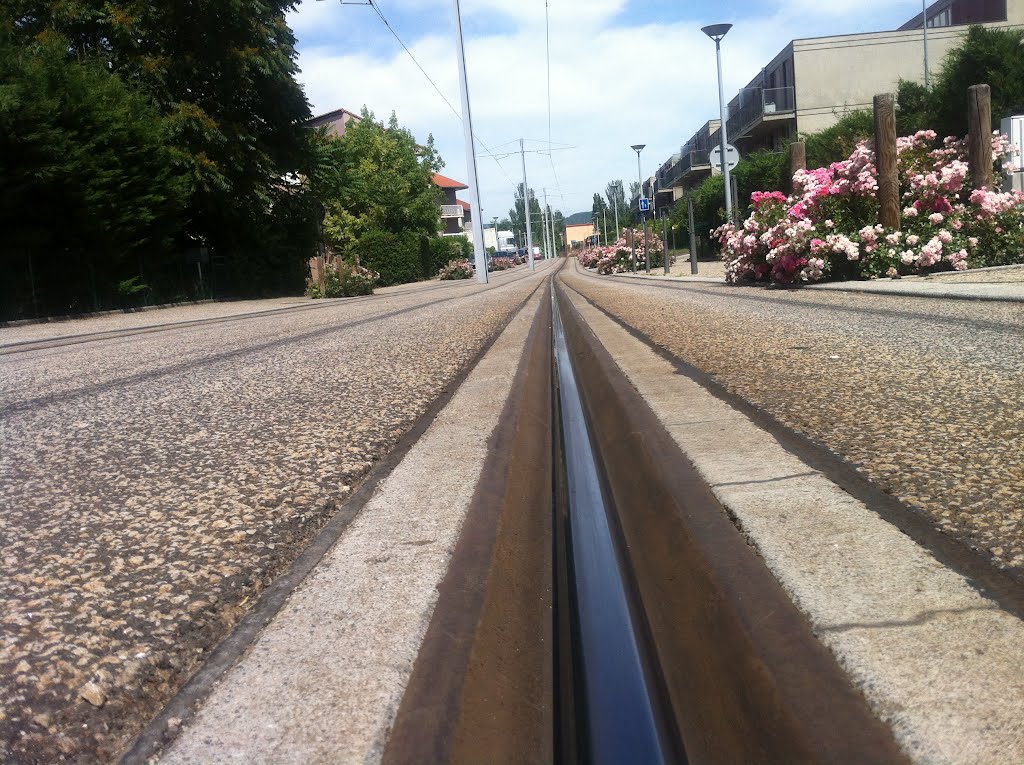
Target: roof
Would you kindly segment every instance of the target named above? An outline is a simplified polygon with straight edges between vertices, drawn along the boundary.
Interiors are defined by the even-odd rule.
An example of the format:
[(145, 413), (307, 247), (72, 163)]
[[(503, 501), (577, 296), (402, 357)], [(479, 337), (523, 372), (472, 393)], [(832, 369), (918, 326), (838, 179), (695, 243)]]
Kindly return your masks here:
[(594, 227), (593, 221), (592, 222), (584, 223), (566, 224), (566, 229), (580, 227), (593, 229)]
[(471, 204), (461, 199), (456, 199), (456, 203), (466, 210), (471, 210)]
[(345, 115), (357, 121), (361, 121), (361, 116), (343, 108), (312, 117), (307, 123), (311, 125), (316, 126), (336, 121)]
[(439, 174), (434, 173), (432, 180), (434, 184), (441, 188), (461, 190), (462, 189), (468, 189), (469, 187), (461, 182), (455, 180)]

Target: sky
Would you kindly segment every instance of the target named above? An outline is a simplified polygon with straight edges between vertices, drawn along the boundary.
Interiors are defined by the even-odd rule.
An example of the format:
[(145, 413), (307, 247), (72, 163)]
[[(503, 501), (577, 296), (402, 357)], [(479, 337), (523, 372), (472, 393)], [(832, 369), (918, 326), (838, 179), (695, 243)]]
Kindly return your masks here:
[[(546, 154), (549, 127), (544, 0), (461, 0), (473, 131), (493, 157), (477, 144), (477, 162), (484, 221), (506, 217), (522, 173), (517, 141), (524, 137), (529, 184), (540, 197), (546, 188), (550, 206), (567, 214), (591, 209), (593, 195), (617, 178), (627, 185), (639, 177), (632, 144), (647, 144), (641, 155), (643, 178), (648, 177), (709, 119), (719, 116), (714, 43), (699, 30), (712, 22), (735, 25), (722, 42), (723, 74), (727, 101), (794, 38), (895, 29), (922, 9), (917, 0), (546, 0), (550, 26), (550, 141), (569, 148)], [(465, 142), (461, 115), (453, 0), (373, 0), (444, 96), (438, 93), (373, 10), (355, 0), (303, 0), (287, 19), (297, 36), (301, 82), (315, 115), (342, 107), (357, 112), (365, 105), (382, 121), (392, 113), (422, 142), (431, 133), (446, 165), (441, 173), (468, 182)], [(471, 201), (468, 190), (459, 197)]]

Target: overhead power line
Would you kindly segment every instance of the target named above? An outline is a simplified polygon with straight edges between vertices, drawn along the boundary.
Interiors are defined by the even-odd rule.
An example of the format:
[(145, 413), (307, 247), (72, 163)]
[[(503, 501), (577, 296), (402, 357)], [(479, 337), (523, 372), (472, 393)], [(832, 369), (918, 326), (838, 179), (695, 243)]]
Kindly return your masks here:
[[(455, 108), (436, 83), (430, 76), (398, 34), (385, 16), (375, 0), (367, 0), (366, 4), (373, 8), (377, 15), (396, 40), (456, 117), (462, 122), (462, 115)], [(486, 154), (492, 158), (505, 176), (509, 184), (515, 187), (516, 185), (511, 179), (507, 172), (483, 141), (474, 133), (474, 140), (479, 144)], [(342, 2), (342, 4), (365, 4), (363, 3), (348, 3)]]

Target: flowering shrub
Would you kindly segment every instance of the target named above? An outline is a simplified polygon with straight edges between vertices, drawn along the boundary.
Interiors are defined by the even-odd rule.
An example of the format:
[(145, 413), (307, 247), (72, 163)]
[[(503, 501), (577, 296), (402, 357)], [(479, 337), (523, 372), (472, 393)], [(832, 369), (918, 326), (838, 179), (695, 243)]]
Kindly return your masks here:
[[(767, 280), (782, 284), (819, 281), (826, 278), (872, 278), (1024, 261), (1024, 194), (980, 189), (971, 191), (965, 186), (968, 173), (965, 142), (948, 137), (938, 145), (934, 131), (922, 131), (897, 140), (898, 172), (903, 206), (899, 230), (887, 230), (877, 224), (879, 212), (877, 171), (874, 151), (868, 142), (860, 143), (849, 159), (823, 168), (796, 172), (791, 196), (776, 192), (752, 194), (750, 215), (741, 225), (727, 224), (713, 232), (722, 244), (728, 281)], [(998, 134), (993, 140), (993, 155), (997, 162), (1010, 154), (1010, 143)]]
[(518, 256), (499, 256), (491, 258), (489, 269), (491, 271), (501, 271), (513, 268), (525, 262), (525, 259)]
[(323, 290), (316, 284), (312, 284), (309, 291), (312, 298), (329, 298), (355, 296), (372, 294), (374, 288), (381, 276), (376, 272), (366, 268), (341, 261), (327, 263), (324, 267), (323, 282)]
[[(595, 269), (598, 273), (606, 275), (631, 271), (635, 249), (636, 264), (638, 268), (644, 267), (646, 252), (644, 245), (643, 230), (632, 231), (627, 228), (613, 245), (588, 247), (578, 255), (578, 261), (583, 267)], [(662, 241), (656, 236), (651, 236), (650, 241), (650, 255), (652, 268), (661, 266), (664, 247)], [(635, 242), (635, 248), (630, 246), (630, 241)]]
[(457, 259), (451, 261), (439, 271), (439, 278), (442, 280), (459, 280), (472, 278), (475, 274), (475, 270), (470, 262), (466, 259)]

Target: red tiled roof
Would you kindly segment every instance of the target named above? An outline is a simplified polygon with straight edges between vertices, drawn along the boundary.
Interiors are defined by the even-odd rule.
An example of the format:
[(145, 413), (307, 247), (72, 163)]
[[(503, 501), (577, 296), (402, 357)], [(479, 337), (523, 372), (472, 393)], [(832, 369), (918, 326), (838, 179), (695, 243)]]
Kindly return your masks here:
[(456, 203), (466, 210), (471, 210), (471, 204), (461, 199), (456, 199)]
[(433, 174), (433, 183), (441, 188), (461, 190), (462, 189), (468, 189), (468, 186), (460, 182), (439, 174)]

